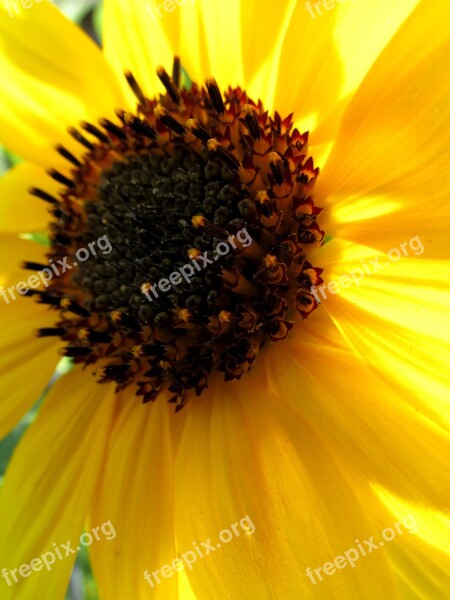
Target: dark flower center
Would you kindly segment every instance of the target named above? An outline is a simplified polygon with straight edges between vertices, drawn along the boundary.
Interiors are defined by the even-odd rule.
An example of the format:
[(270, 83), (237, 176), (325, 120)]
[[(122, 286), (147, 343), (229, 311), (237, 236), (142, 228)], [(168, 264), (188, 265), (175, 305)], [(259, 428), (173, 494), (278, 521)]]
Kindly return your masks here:
[[(31, 293), (60, 313), (54, 329), (41, 329), (39, 335), (59, 335), (67, 344), (62, 353), (77, 362), (96, 363), (99, 381), (116, 381), (120, 388), (134, 383), (144, 402), (154, 399), (167, 386), (179, 410), (193, 390), (200, 395), (212, 371), (223, 372), (226, 380), (240, 378), (251, 366), (264, 343), (285, 339), (293, 325), (292, 310), (296, 308), (304, 319), (317, 306), (310, 286), (320, 283), (320, 271), (306, 261), (307, 252), (321, 243), (324, 235), (315, 221), (320, 210), (315, 207), (310, 194), (318, 171), (306, 154), (307, 135), (293, 129), (292, 115), (282, 120), (277, 112), (273, 118), (239, 88), (227, 90), (223, 98), (214, 79), (207, 79), (206, 89), (193, 84), (189, 90), (179, 88), (179, 63), (176, 59), (172, 78), (160, 67), (157, 74), (168, 92), (157, 100), (148, 100), (130, 72), (126, 76), (139, 101), (136, 115), (117, 110), (119, 125), (102, 118), (100, 128), (83, 122), (84, 134), (72, 128), (71, 134), (87, 151), (80, 160), (60, 146), (59, 151), (73, 166), (71, 178), (53, 170), (49, 174), (65, 186), (57, 199), (36, 188), (30, 192), (52, 204), (54, 219), (50, 226), (52, 247), (48, 257), (55, 264), (64, 260), (72, 267), (49, 281), (46, 289)], [(42, 266), (27, 262), (25, 267), (37, 270)]]

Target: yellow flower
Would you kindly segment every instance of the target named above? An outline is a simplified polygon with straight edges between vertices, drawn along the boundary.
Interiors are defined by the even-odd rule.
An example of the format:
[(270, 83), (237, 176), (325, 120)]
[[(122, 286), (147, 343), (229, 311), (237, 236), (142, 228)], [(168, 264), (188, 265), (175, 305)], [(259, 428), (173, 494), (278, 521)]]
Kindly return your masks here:
[[(448, 597), (449, 397), (448, 254), (450, 172), (448, 167), (450, 110), (448, 6), (446, 1), (380, 0), (311, 3), (204, 0), (151, 4), (136, 0), (104, 0), (104, 53), (49, 3), (37, 3), (12, 16), (0, 8), (1, 142), (25, 161), (6, 174), (0, 183), (2, 376), (1, 435), (7, 433), (34, 404), (53, 373), (63, 341), (47, 336), (57, 327), (77, 365), (50, 388), (41, 410), (12, 457), (0, 497), (2, 528), (0, 549), (2, 599), (63, 598), (76, 552), (62, 553), (69, 540), (74, 549), (84, 526), (92, 534), (109, 521), (117, 536), (100, 535), (88, 545), (102, 600), (246, 598), (435, 599)], [(240, 380), (224, 382), (215, 362), (208, 389), (201, 393), (209, 367), (203, 341), (196, 337), (195, 353), (188, 344), (194, 327), (206, 327), (194, 304), (177, 306), (172, 337), (144, 348), (145, 326), (108, 299), (128, 293), (129, 273), (104, 270), (134, 252), (123, 201), (134, 197), (155, 131), (160, 145), (171, 156), (170, 177), (186, 177), (173, 156), (189, 142), (197, 153), (202, 143), (229, 178), (232, 195), (247, 182), (258, 236), (227, 275), (232, 290), (239, 284), (246, 314), (224, 310), (207, 324), (212, 336), (229, 336), (238, 313), (248, 332), (246, 347), (235, 345), (236, 365), (228, 353), (221, 371)], [(116, 248), (108, 261), (86, 260), (72, 280), (68, 273), (54, 278), (36, 303), (12, 287), (25, 279), (19, 261), (49, 265), (44, 248), (17, 235), (46, 230), (51, 210), (52, 257), (62, 257), (73, 236), (81, 243), (116, 231)], [(295, 220), (326, 242), (308, 254), (308, 261), (323, 270), (324, 288), (313, 266), (298, 264), (296, 287), (281, 266), (280, 248)], [(270, 128), (283, 127), (275, 118), (267, 130), (259, 98), (270, 116), (294, 114), (293, 127), (310, 131), (308, 157), (298, 158), (304, 139), (296, 145), (280, 130), (276, 150), (255, 152)], [(288, 188), (289, 210), (279, 211), (282, 201), (274, 191), (288, 183), (287, 163), (295, 158), (299, 185), (306, 195), (321, 166), (313, 192), (314, 204), (324, 209), (314, 230), (315, 214), (303, 196), (298, 214)], [(281, 334), (281, 324), (273, 329), (254, 286), (281, 294), (280, 312), (295, 323), (286, 340), (258, 345)], [(148, 205), (134, 233), (160, 243), (179, 215), (149, 210)], [(321, 304), (304, 321), (282, 310), (285, 276), (291, 289), (308, 291)], [(208, 91), (179, 92), (157, 65), (171, 66), (175, 54), (193, 83), (208, 81)], [(227, 108), (238, 106), (243, 119), (227, 127), (219, 105), (230, 85)], [(192, 224), (206, 235), (221, 236), (220, 226), (194, 211)], [(191, 376), (178, 381), (178, 339), (190, 357)], [(143, 353), (155, 371), (128, 385), (128, 367), (141, 369)], [(214, 141), (193, 120), (213, 117)], [(99, 121), (98, 130), (86, 125), (82, 137), (66, 128)], [(90, 290), (91, 300), (83, 306), (76, 303), (81, 288)], [(124, 156), (134, 155), (137, 174), (126, 170)], [(245, 148), (263, 174), (259, 185)], [(90, 157), (79, 170), (83, 148), (74, 138), (82, 140)], [(237, 85), (256, 101), (240, 103)], [(263, 220), (279, 213), (283, 226), (274, 225)], [(166, 91), (163, 110), (151, 100)], [(92, 208), (92, 189), (104, 199)], [(152, 194), (162, 194), (150, 172)], [(42, 557), (51, 552), (55, 561), (46, 567)], [(167, 401), (173, 394), (180, 408), (177, 412)], [(99, 375), (120, 384), (98, 384)], [(97, 363), (82, 369), (86, 355)], [(157, 396), (151, 386), (152, 380), (163, 388)], [(135, 146), (125, 152), (123, 136)], [(110, 356), (123, 359), (111, 368)], [(188, 258), (198, 257), (195, 244)], [(287, 293), (288, 309), (296, 304)]]

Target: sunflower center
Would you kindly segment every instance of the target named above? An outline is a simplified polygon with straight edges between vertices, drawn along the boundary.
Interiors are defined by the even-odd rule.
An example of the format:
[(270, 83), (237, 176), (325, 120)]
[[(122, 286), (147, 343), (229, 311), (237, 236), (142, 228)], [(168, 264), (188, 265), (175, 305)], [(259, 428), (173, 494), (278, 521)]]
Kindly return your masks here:
[[(193, 216), (200, 215), (220, 226), (228, 228), (213, 233), (230, 238), (244, 223), (238, 207), (244, 192), (240, 189), (238, 177), (226, 167), (221, 167), (218, 163), (196, 153), (179, 145), (170, 156), (149, 153), (136, 155), (125, 162), (118, 162), (102, 173), (97, 199), (85, 204), (88, 225), (80, 240), (80, 244), (86, 246), (93, 240), (106, 235), (113, 248), (112, 255), (105, 258), (100, 255), (82, 264), (74, 277), (75, 282), (92, 295), (92, 309), (103, 311), (123, 309), (137, 317), (159, 323), (167, 321), (167, 306), (189, 309), (192, 317), (201, 317), (207, 307), (209, 293), (217, 288), (221, 267), (234, 261), (229, 251), (220, 262), (220, 266), (211, 270), (214, 247), (220, 245), (221, 240), (192, 225)], [(153, 282), (151, 295), (140, 291)], [(164, 292), (164, 279), (168, 279), (171, 287)], [(190, 257), (199, 253), (198, 259), (189, 265)], [(218, 246), (221, 252), (232, 248)], [(178, 285), (170, 284), (170, 276)], [(204, 262), (209, 268), (202, 269)]]
[[(254, 103), (240, 88), (227, 90), (224, 97), (213, 79), (207, 79), (205, 89), (195, 84), (188, 90), (178, 86), (179, 62), (175, 61), (173, 78), (161, 67), (157, 73), (167, 92), (155, 101), (147, 98), (130, 72), (125, 75), (139, 102), (135, 115), (118, 109), (119, 124), (101, 118), (99, 127), (82, 122), (86, 135), (73, 128), (71, 134), (87, 151), (80, 160), (61, 146), (57, 148), (73, 167), (70, 177), (52, 169), (49, 174), (65, 186), (57, 199), (36, 188), (31, 193), (52, 204), (54, 219), (50, 225), (52, 246), (49, 258), (54, 261), (68, 260), (72, 268), (32, 294), (60, 313), (54, 329), (40, 329), (40, 335), (59, 335), (67, 344), (62, 353), (77, 362), (96, 363), (99, 381), (116, 381), (119, 388), (133, 384), (145, 402), (156, 398), (162, 389), (169, 389), (179, 410), (193, 390), (200, 395), (213, 371), (223, 372), (226, 380), (240, 378), (251, 366), (263, 344), (285, 339), (293, 325), (292, 315), (295, 308), (304, 319), (316, 306), (310, 287), (320, 282), (320, 271), (306, 262), (307, 252), (321, 243), (324, 235), (315, 221), (320, 210), (315, 207), (310, 194), (318, 171), (306, 154), (307, 135), (293, 128), (292, 117), (269, 116), (260, 102)], [(95, 239), (99, 250), (80, 260), (81, 250), (91, 248)], [(28, 269), (40, 266), (27, 262)]]

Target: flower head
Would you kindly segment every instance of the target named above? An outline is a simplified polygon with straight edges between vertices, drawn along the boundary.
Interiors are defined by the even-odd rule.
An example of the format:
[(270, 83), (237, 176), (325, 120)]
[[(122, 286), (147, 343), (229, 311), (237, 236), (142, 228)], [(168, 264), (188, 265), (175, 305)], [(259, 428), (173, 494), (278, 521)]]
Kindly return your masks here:
[[(54, 328), (40, 328), (39, 336), (57, 336), (68, 342), (62, 353), (78, 362), (101, 365), (95, 371), (101, 381), (117, 381), (119, 390), (137, 381), (144, 402), (156, 399), (163, 389), (168, 389), (179, 410), (194, 389), (198, 396), (207, 386), (211, 371), (223, 371), (226, 380), (238, 379), (251, 367), (264, 343), (284, 340), (294, 325), (288, 313), (296, 308), (304, 318), (318, 306), (310, 288), (323, 280), (306, 259), (307, 252), (320, 245), (324, 236), (317, 223), (318, 210), (310, 195), (318, 170), (306, 153), (307, 135), (293, 128), (292, 117), (269, 116), (260, 102), (256, 105), (240, 88), (230, 88), (223, 97), (214, 78), (207, 78), (204, 88), (194, 84), (188, 90), (179, 88), (179, 59), (175, 58), (172, 79), (162, 66), (156, 71), (167, 92), (158, 100), (149, 100), (130, 71), (125, 76), (138, 101), (137, 114), (116, 110), (120, 125), (101, 117), (99, 126), (83, 121), (80, 127), (95, 140), (90, 142), (76, 127), (69, 133), (87, 151), (81, 160), (60, 144), (57, 151), (71, 164), (71, 177), (51, 168), (48, 174), (64, 187), (56, 198), (40, 188), (31, 188), (31, 194), (51, 204), (54, 220), (50, 225), (52, 269), (58, 276), (30, 294), (61, 312)], [(46, 266), (26, 261), (25, 268), (45, 272)], [(95, 240), (108, 244), (101, 253), (94, 250)], [(62, 274), (54, 265), (63, 265)]]

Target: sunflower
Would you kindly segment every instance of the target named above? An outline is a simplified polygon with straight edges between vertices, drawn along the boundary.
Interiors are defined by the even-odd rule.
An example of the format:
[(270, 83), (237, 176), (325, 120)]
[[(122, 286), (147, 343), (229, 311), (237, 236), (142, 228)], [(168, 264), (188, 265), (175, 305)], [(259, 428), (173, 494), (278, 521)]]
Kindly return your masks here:
[[(74, 367), (51, 386), (37, 415), (13, 455), (0, 494), (2, 593), (3, 599), (63, 598), (77, 552), (56, 553), (107, 522), (117, 535), (94, 540), (89, 549), (101, 600), (139, 600), (147, 598), (374, 598), (438, 599), (448, 597), (449, 474), (448, 275), (450, 87), (446, 70), (450, 60), (449, 9), (445, 1), (375, 0), (320, 3), (193, 0), (150, 4), (134, 0), (104, 0), (103, 52), (49, 2), (37, 3), (11, 18), (6, 7), (0, 10), (2, 94), (0, 98), (1, 142), (24, 160), (1, 179), (2, 436), (13, 428), (44, 391), (62, 354), (71, 358)], [(47, 231), (50, 247), (39, 245), (28, 235)], [(56, 559), (47, 568), (43, 557), (50, 551)], [(228, 246), (221, 256), (212, 255), (221, 243)]]

